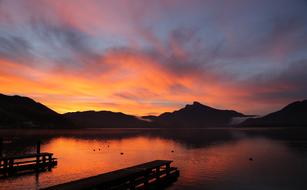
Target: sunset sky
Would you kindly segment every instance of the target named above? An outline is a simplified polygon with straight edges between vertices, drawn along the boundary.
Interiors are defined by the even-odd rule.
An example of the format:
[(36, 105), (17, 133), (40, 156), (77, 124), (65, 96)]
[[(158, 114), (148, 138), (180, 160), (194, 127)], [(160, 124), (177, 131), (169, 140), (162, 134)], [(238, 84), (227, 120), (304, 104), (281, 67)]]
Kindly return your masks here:
[(80, 110), (105, 110), (118, 111), (138, 115), (155, 114), (176, 109), (194, 101), (222, 109), (232, 109), (249, 114), (265, 114), (280, 108), (293, 101), (307, 99), (307, 0), (302, 0), (0, 0), (0, 93), (28, 96), (46, 105), (60, 113)]

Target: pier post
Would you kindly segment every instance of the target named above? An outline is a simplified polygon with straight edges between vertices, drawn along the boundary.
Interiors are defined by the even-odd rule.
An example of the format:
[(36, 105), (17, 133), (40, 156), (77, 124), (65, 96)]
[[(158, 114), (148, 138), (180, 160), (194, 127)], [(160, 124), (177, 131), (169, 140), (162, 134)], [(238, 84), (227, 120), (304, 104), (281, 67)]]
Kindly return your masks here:
[(48, 157), (49, 163), (52, 163), (52, 154), (49, 154)]
[(46, 156), (44, 154), (42, 158), (43, 167), (47, 166), (46, 165)]
[(147, 170), (144, 176), (144, 187), (147, 188), (148, 187), (149, 179), (149, 175), (151, 171), (152, 170), (148, 171), (150, 170)]
[(0, 137), (0, 157), (4, 156), (3, 155), (3, 139), (4, 138)]
[(6, 176), (7, 176), (8, 160), (6, 159), (4, 159), (3, 162), (4, 166), (3, 164), (3, 175)]
[(169, 176), (170, 172), (170, 164), (166, 164), (166, 175)]
[(41, 153), (40, 149), (41, 145), (41, 141), (39, 139), (37, 142), (37, 146), (36, 149), (37, 147), (36, 151), (37, 155), (36, 156), (36, 170), (38, 171), (39, 170), (40, 158), (40, 151)]
[(40, 154), (41, 150), (40, 151), (41, 146), (41, 142), (40, 139), (37, 143), (37, 148), (36, 153), (39, 154)]
[(48, 171), (51, 171), (52, 167), (52, 166), (53, 162), (52, 164), (53, 159), (52, 158), (52, 154), (49, 154), (48, 157)]
[(132, 190), (135, 190), (135, 180), (133, 177), (130, 181), (129, 186), (131, 187), (128, 189)]
[(159, 181), (160, 177), (160, 166), (156, 168), (156, 180)]
[(14, 171), (14, 159), (9, 159), (8, 162), (8, 172), (9, 176), (13, 175)]

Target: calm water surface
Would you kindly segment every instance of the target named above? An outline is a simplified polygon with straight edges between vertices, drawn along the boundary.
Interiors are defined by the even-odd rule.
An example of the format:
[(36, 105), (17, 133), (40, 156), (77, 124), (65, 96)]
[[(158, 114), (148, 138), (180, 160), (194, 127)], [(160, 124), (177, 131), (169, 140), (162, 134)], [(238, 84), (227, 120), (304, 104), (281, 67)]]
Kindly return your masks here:
[[(35, 144), (38, 139), (42, 139), (42, 151), (51, 152), (58, 158), (58, 166), (50, 172), (44, 172), (37, 175), (31, 174), (5, 179), (0, 179), (0, 190), (22, 189), (27, 190), (36, 189), (107, 172), (114, 170), (157, 159), (167, 159), (174, 160), (173, 165), (180, 169), (181, 175), (178, 179), (179, 180), (167, 189), (237, 189), (278, 190), (307, 189), (307, 131), (302, 129), (294, 129), (290, 130), (282, 129), (167, 129), (86, 129), (81, 130), (26, 130), (20, 130), (14, 131), (0, 130), (0, 134), (4, 139), (4, 154), (11, 155), (35, 152)], [(251, 156), (254, 161), (248, 161)], [(120, 155), (121, 151), (125, 154)]]

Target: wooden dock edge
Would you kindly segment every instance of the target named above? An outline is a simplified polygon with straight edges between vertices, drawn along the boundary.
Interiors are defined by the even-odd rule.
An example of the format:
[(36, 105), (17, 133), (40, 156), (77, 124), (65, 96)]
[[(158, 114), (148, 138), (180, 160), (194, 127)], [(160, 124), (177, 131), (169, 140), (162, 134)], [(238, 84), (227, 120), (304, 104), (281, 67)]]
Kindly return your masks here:
[(154, 182), (150, 184), (152, 185), (146, 187), (144, 186), (139, 187), (138, 189), (143, 190), (151, 190), (151, 189), (153, 190), (166, 188), (170, 186), (175, 182), (177, 181), (179, 176), (180, 176), (180, 172), (179, 170), (175, 170), (177, 171), (175, 172), (167, 178), (161, 178), (159, 182), (155, 181)]
[(180, 175), (179, 170), (175, 167), (169, 167), (172, 161), (164, 160), (156, 160), (153, 161), (122, 169), (86, 178), (65, 183), (41, 189), (39, 190), (81, 190), (104, 189), (128, 189), (132, 190), (137, 189), (164, 189), (161, 187), (166, 187), (175, 182)]

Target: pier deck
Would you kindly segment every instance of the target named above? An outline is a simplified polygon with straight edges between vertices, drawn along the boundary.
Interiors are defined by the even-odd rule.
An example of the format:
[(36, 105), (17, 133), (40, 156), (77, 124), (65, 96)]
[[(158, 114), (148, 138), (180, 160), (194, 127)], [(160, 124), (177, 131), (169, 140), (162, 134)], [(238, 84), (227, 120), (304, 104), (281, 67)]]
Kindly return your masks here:
[(23, 172), (35, 171), (39, 171), (48, 169), (49, 170), (56, 165), (57, 165), (57, 161), (55, 157), (54, 159), (52, 153), (39, 153), (37, 154), (29, 154), (17, 156), (4, 157), (0, 157), (0, 176), (3, 177), (9, 176)]
[(174, 167), (169, 166), (173, 161), (163, 160), (156, 160), (149, 162), (145, 163), (131, 167), (126, 168), (99, 175), (78, 180), (46, 188), (40, 190), (81, 190), (104, 189), (144, 189), (151, 188), (165, 184), (176, 180), (179, 176), (179, 170)]

